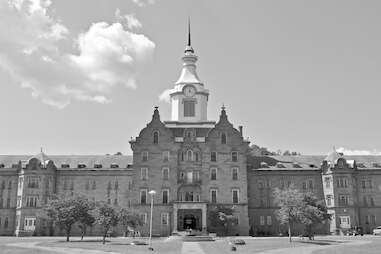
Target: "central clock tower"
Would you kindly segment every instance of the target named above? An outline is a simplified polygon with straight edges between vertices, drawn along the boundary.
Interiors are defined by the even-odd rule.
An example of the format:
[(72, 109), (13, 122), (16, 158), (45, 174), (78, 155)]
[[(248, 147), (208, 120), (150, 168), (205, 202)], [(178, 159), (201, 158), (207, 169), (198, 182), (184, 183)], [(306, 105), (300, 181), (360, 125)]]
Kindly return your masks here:
[(203, 124), (209, 125), (215, 122), (208, 121), (207, 114), (207, 106), (209, 94), (209, 90), (204, 88), (204, 84), (200, 80), (196, 72), (196, 63), (198, 58), (194, 53), (194, 51), (191, 45), (190, 28), (188, 25), (188, 42), (184, 52), (182, 59), (183, 64), (180, 76), (176, 82), (174, 88), (170, 90), (171, 112), (171, 121), (167, 121), (167, 125), (172, 125), (176, 123), (204, 125)]

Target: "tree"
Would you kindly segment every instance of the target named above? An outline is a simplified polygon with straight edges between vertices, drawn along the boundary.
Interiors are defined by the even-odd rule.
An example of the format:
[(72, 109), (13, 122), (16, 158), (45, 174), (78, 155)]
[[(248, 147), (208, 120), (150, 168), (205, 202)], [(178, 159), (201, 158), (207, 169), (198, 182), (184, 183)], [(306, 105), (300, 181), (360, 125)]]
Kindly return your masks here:
[(297, 189), (291, 186), (286, 189), (282, 189), (276, 188), (274, 191), (274, 200), (276, 204), (281, 208), (276, 211), (276, 216), (282, 225), (287, 225), (288, 229), (289, 241), (292, 241), (291, 235), (292, 235), (291, 229), (292, 231), (292, 224), (299, 221), (303, 208), (303, 194)]
[(102, 226), (103, 230), (103, 244), (105, 244), (105, 241), (107, 234), (111, 227), (117, 226), (117, 225), (119, 221), (119, 217), (117, 211), (111, 206), (105, 203), (101, 203), (98, 208), (98, 213), (96, 219), (96, 223), (97, 223)]
[(95, 202), (89, 200), (85, 198), (78, 198), (77, 201), (78, 209), (80, 210), (78, 219), (79, 225), (78, 225), (81, 230), (81, 241), (86, 233), (86, 230), (88, 226), (92, 226), (94, 224), (95, 220), (94, 216), (93, 216), (92, 212), (95, 208)]
[(118, 156), (123, 155), (122, 152), (116, 152), (114, 155)]
[(283, 156), (290, 156), (291, 154), (289, 150), (287, 150), (283, 152)]
[(208, 217), (212, 227), (216, 228), (216, 229), (220, 228), (224, 228), (223, 229), (225, 236), (228, 235), (229, 230), (229, 226), (230, 226), (235, 223), (236, 223), (237, 219), (233, 214), (234, 212), (233, 208), (225, 206), (219, 205), (216, 206), (210, 210)]
[(81, 208), (79, 204), (78, 197), (64, 197), (66, 198), (55, 199), (49, 202), (44, 209), (48, 217), (52, 219), (52, 221), (62, 229), (65, 230), (66, 236), (66, 241), (69, 241), (70, 236), (72, 227), (79, 219), (82, 213)]
[(128, 230), (130, 228), (136, 229), (138, 226), (142, 226), (143, 224), (143, 222), (139, 214), (133, 211), (128, 211), (127, 209), (123, 208), (119, 211), (119, 221), (123, 228), (125, 236), (127, 236)]
[(301, 212), (300, 222), (305, 225), (306, 231), (310, 240), (312, 239), (313, 233), (313, 228), (314, 226), (325, 222), (331, 219), (331, 215), (330, 213), (329, 215), (323, 199), (319, 201), (312, 193), (306, 193), (304, 196), (303, 201), (302, 214)]

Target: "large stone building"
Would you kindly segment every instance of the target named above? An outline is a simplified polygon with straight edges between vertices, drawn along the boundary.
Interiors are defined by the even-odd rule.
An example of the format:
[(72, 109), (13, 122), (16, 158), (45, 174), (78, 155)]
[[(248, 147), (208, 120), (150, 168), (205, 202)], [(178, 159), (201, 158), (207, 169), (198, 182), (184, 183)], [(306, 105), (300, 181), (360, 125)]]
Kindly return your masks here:
[[(275, 218), (274, 213), (277, 208), (273, 201), (273, 188), (284, 188), (293, 184), (303, 192), (312, 191), (319, 199), (324, 200), (329, 210), (333, 214), (331, 222), (315, 230), (320, 233), (341, 233), (354, 226), (362, 226), (368, 233), (381, 222), (381, 156), (344, 156), (333, 151), (327, 156), (255, 156), (249, 146), (249, 142), (243, 138), (242, 127), (236, 128), (229, 121), (224, 106), (217, 122), (209, 120), (207, 116), (207, 108), (209, 92), (196, 74), (197, 57), (191, 45), (190, 36), (182, 59), (183, 63), (181, 74), (170, 93), (172, 118), (168, 121), (162, 121), (157, 106), (154, 110), (152, 119), (136, 138), (130, 141), (133, 156), (47, 156), (42, 152), (35, 156), (21, 156), (5, 155), (0, 157), (0, 235), (63, 234), (57, 229), (53, 229), (41, 216), (41, 209), (53, 196), (82, 195), (97, 201), (104, 201), (117, 207), (127, 207), (138, 212), (146, 224), (139, 229), (143, 234), (148, 233), (151, 197), (154, 201), (153, 222), (153, 233), (157, 235), (168, 235), (175, 231), (182, 231), (188, 228), (209, 232), (215, 230), (208, 219), (209, 212), (217, 206), (232, 207), (237, 221), (229, 230), (231, 234), (275, 235), (284, 231)], [(100, 229), (94, 226), (88, 234), (98, 234)], [(75, 227), (73, 234), (79, 233), (79, 229)], [(156, 195), (148, 194), (155, 189)]]

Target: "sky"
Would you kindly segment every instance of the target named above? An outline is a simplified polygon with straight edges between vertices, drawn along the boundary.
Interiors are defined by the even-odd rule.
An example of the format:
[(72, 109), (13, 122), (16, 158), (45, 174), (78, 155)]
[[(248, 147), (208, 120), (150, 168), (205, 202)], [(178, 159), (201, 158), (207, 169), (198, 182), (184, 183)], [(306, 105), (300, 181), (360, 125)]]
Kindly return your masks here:
[(307, 154), (327, 154), (334, 146), (346, 154), (379, 154), (381, 150), (380, 86), (381, 76), (381, 34), (379, 30), (381, 6), (380, 1), (328, 0), (313, 1), (297, 0), (249, 0), (243, 1), (223, 0), (50, 0), (0, 0), (0, 154), (37, 154), (42, 146), (46, 154), (112, 154), (119, 151), (131, 155), (129, 140), (137, 136), (150, 120), (155, 106), (159, 106), (161, 118), (165, 120), (170, 118), (170, 104), (159, 100), (159, 96), (165, 89), (172, 88), (181, 70), (181, 59), (186, 42), (188, 16), (191, 16), (192, 45), (199, 58), (197, 65), (199, 77), (210, 91), (208, 114), (209, 120), (218, 120), (222, 104), (226, 106), (228, 117), (235, 126), (244, 125), (244, 134), (252, 143), (273, 150), (289, 150)]

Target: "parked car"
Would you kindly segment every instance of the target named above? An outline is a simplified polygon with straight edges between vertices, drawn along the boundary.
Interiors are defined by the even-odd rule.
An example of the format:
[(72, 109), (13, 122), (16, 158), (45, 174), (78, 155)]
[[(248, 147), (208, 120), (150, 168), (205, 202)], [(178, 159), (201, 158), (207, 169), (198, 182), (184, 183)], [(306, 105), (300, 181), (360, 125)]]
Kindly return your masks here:
[(381, 226), (376, 227), (378, 228), (373, 229), (373, 235), (381, 235)]
[(363, 236), (364, 234), (362, 228), (363, 227), (359, 227), (355, 226), (357, 227), (353, 227), (347, 231), (347, 235), (351, 235), (356, 236), (354, 235), (359, 235)]

